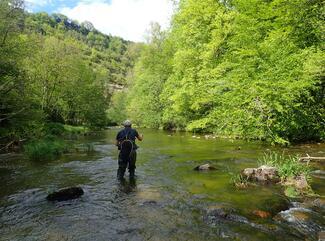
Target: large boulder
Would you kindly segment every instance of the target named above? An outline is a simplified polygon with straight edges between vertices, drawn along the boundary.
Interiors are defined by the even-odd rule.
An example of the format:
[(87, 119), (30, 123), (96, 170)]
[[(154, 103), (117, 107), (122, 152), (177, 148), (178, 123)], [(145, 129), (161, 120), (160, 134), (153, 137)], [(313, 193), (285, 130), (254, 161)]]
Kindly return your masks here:
[(298, 192), (302, 194), (304, 193), (308, 193), (311, 189), (311, 188), (308, 183), (306, 177), (303, 175), (298, 175), (300, 176), (291, 177), (287, 178), (283, 184), (283, 185), (287, 186), (291, 186), (295, 188)]
[(62, 189), (56, 192), (54, 192), (48, 195), (46, 198), (49, 201), (64, 201), (78, 198), (84, 194), (84, 192), (82, 188), (78, 187), (70, 187), (68, 188)]
[(256, 168), (247, 168), (242, 171), (242, 175), (250, 181), (255, 181), (265, 183), (275, 183), (280, 181), (280, 178), (277, 169), (274, 167), (263, 165), (263, 166)]

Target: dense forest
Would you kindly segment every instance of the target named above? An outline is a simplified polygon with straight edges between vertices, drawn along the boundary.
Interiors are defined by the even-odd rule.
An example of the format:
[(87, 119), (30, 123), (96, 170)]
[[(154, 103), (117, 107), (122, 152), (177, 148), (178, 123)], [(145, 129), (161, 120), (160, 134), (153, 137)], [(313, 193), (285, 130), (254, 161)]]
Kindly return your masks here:
[(135, 77), (126, 93), (117, 93), (113, 98), (113, 103), (119, 112), (123, 106), (126, 111), (136, 122), (145, 127), (183, 129), (195, 132), (208, 132), (223, 136), (228, 136), (251, 139), (267, 140), (268, 142), (284, 144), (312, 140), (323, 140), (325, 135), (324, 47), (324, 3), (320, 0), (228, 0), (221, 1), (209, 0), (202, 1), (188, 0), (180, 0), (178, 10), (173, 17), (170, 29), (162, 32), (158, 26), (153, 26), (149, 45), (145, 46), (135, 67)]
[(238, 138), (266, 140), (271, 143), (285, 143), (314, 140), (324, 140), (325, 135), (324, 37), (324, 3), (320, 0), (242, 0), (206, 1), (180, 0), (168, 30), (162, 31), (158, 24), (152, 24), (147, 44), (127, 42), (121, 38), (103, 34), (96, 30), (90, 22), (78, 23), (61, 14), (29, 13), (24, 10), (24, 2), (16, 0), (1, 0), (0, 15), (0, 91), (1, 98), (0, 123), (1, 143), (44, 135), (48, 123), (57, 123), (88, 126), (94, 128), (120, 123), (124, 118), (129, 118), (142, 127), (173, 129), (210, 133)]
[(135, 59), (141, 45), (126, 41), (121, 38), (103, 34), (96, 30), (90, 22), (78, 23), (61, 14), (31, 13), (24, 11), (24, 1), (0, 0), (0, 89), (1, 100), (0, 119), (0, 142), (5, 145), (13, 140), (20, 140), (38, 138), (47, 134), (48, 126), (52, 123), (58, 123), (74, 125), (81, 125), (96, 128), (107, 126), (110, 122), (107, 113), (112, 93), (115, 89), (120, 89), (126, 84), (133, 67)]

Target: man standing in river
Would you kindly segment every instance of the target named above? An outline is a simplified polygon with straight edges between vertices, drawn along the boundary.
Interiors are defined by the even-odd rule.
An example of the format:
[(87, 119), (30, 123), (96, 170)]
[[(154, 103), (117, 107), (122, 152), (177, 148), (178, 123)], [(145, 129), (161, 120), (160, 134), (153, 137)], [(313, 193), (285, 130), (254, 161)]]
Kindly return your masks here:
[(130, 179), (134, 179), (135, 175), (135, 171), (136, 165), (135, 167), (137, 152), (136, 154), (136, 150), (138, 147), (135, 142), (135, 138), (142, 142), (143, 138), (143, 135), (139, 135), (137, 131), (135, 129), (131, 128), (132, 124), (130, 120), (127, 120), (123, 122), (124, 129), (120, 130), (118, 133), (116, 137), (116, 144), (118, 147), (119, 152), (118, 161), (118, 167), (117, 176), (118, 180), (123, 180), (126, 169), (128, 167)]

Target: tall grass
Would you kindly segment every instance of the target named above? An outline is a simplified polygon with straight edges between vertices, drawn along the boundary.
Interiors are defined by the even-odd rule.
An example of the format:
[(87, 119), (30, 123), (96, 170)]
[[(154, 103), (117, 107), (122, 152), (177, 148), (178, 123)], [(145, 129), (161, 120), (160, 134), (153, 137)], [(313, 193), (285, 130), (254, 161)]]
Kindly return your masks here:
[(261, 165), (266, 165), (276, 167), (278, 171), (281, 178), (284, 179), (301, 175), (305, 175), (307, 178), (310, 176), (310, 172), (311, 170), (309, 166), (303, 163), (299, 162), (299, 157), (290, 155), (279, 154), (275, 152), (268, 152), (270, 153), (265, 153), (264, 156), (257, 162)]
[(68, 150), (66, 143), (62, 140), (52, 137), (45, 137), (47, 138), (32, 141), (25, 145), (24, 148), (25, 152), (30, 160), (37, 161), (42, 161), (53, 160), (61, 156), (61, 155)]
[(240, 189), (247, 188), (249, 185), (248, 177), (245, 177), (241, 174), (237, 174), (231, 173), (231, 176), (230, 183), (232, 183), (235, 187)]

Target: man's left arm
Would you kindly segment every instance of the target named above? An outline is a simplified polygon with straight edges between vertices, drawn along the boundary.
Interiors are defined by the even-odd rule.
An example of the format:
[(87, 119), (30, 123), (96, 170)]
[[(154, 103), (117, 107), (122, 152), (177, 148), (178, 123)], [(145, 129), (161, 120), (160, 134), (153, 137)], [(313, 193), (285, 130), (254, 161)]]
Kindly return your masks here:
[(144, 140), (143, 139), (143, 134), (139, 135), (139, 134), (136, 130), (136, 138), (140, 141)]

